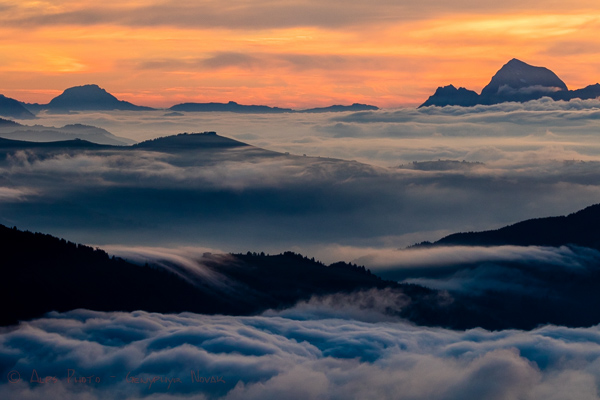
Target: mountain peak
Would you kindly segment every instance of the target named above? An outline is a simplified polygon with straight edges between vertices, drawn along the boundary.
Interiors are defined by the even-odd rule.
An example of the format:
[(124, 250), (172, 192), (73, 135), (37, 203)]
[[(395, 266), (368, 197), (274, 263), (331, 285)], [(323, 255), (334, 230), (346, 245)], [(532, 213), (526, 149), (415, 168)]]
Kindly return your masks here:
[(495, 101), (507, 97), (512, 98), (516, 96), (520, 99), (525, 100), (542, 97), (542, 95), (560, 91), (567, 91), (568, 89), (565, 83), (553, 72), (546, 68), (533, 66), (515, 58), (513, 58), (499, 69), (489, 83), (481, 92), (481, 96), (490, 98)]
[(128, 102), (119, 100), (104, 89), (95, 84), (87, 84), (85, 85), (72, 87), (67, 89), (60, 95), (51, 100), (46, 107), (51, 110), (56, 111), (81, 110), (150, 110), (150, 108), (137, 106)]
[(218, 135), (213, 131), (198, 133), (181, 133), (181, 134), (158, 138), (141, 142), (131, 147), (138, 148), (151, 150), (174, 151), (193, 151), (205, 149), (209, 149), (213, 150), (221, 148), (222, 149), (237, 147), (250, 147), (248, 144)]
[(600, 85), (591, 85), (582, 89), (574, 90), (569, 90), (564, 82), (552, 71), (544, 67), (533, 66), (516, 58), (512, 58), (498, 70), (489, 83), (479, 94), (461, 87), (457, 88), (452, 85), (438, 87), (435, 93), (419, 107), (452, 105), (461, 106), (488, 105), (506, 102), (525, 102), (545, 97), (549, 97), (555, 100), (569, 100), (574, 98), (587, 99), (600, 97)]
[(424, 103), (419, 107), (435, 106), (439, 106), (441, 107), (450, 105), (469, 106), (473, 106), (477, 104), (479, 96), (476, 92), (467, 89), (463, 87), (457, 88), (451, 84), (449, 85), (437, 88), (435, 93)]
[(117, 98), (112, 95), (102, 88), (95, 84), (86, 84), (88, 85), (76, 86), (64, 90), (62, 94), (51, 100), (50, 104), (60, 103), (66, 100), (92, 101), (103, 100), (107, 100), (118, 101)]
[(506, 66), (511, 65), (528, 65), (528, 64), (516, 58), (513, 58), (505, 64)]

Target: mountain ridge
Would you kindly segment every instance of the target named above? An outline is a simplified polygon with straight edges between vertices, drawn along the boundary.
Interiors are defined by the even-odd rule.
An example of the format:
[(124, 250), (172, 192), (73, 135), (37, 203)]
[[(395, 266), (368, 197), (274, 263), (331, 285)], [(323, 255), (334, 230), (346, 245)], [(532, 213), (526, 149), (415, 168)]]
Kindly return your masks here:
[(6, 105), (1, 98), (5, 96), (0, 95), (0, 115), (17, 118), (35, 118), (35, 114), (44, 111), (52, 113), (65, 113), (81, 111), (105, 111), (109, 110), (136, 111), (169, 110), (175, 112), (181, 111), (188, 112), (230, 112), (248, 114), (294, 113), (315, 113), (357, 111), (366, 111), (379, 110), (377, 106), (359, 103), (354, 103), (350, 105), (335, 105), (305, 109), (296, 109), (259, 105), (246, 105), (231, 101), (226, 103), (216, 102), (201, 103), (197, 102), (188, 102), (176, 104), (168, 108), (156, 108), (141, 106), (119, 99), (96, 84), (86, 84), (80, 86), (76, 86), (65, 89), (62, 94), (55, 97), (47, 104), (29, 103), (7, 98)]
[(457, 89), (452, 85), (437, 87), (436, 92), (418, 107), (436, 106), (440, 107), (449, 106), (459, 106), (468, 107), (478, 105), (489, 105), (507, 102), (525, 102), (545, 97), (549, 97), (556, 101), (561, 100), (566, 101), (577, 98), (585, 100), (600, 97), (600, 84), (589, 85), (584, 88), (573, 90), (569, 90), (566, 84), (550, 69), (543, 67), (533, 66), (515, 58), (513, 58), (499, 69), (493, 76), (490, 81), (482, 90), (480, 94), (464, 88)]
[(555, 216), (530, 219), (511, 224), (498, 229), (473, 232), (459, 232), (444, 237), (434, 242), (423, 242), (415, 246), (492, 246), (508, 245), (527, 246), (549, 246), (556, 247), (566, 245), (571, 245), (592, 248), (600, 251), (600, 204), (595, 204), (565, 216)]
[(123, 146), (135, 143), (135, 141), (125, 138), (116, 136), (104, 129), (90, 125), (76, 124), (69, 124), (62, 127), (53, 127), (38, 125), (25, 125), (9, 120), (0, 119), (0, 137), (7, 139), (37, 142), (43, 142), (66, 141), (76, 139), (87, 140), (94, 143), (110, 145)]
[(0, 116), (21, 119), (34, 119), (35, 115), (32, 113), (18, 101), (0, 94)]
[(388, 288), (390, 295), (398, 296), (398, 301), (408, 296), (413, 300), (410, 306), (391, 310), (415, 320), (431, 317), (428, 304), (430, 295), (435, 295), (436, 291), (414, 285), (382, 280), (363, 267), (342, 262), (327, 265), (292, 252), (270, 255), (254, 253), (221, 255), (203, 254), (202, 265), (221, 278), (222, 282), (216, 285), (191, 271), (172, 269), (150, 264), (140, 265), (109, 255), (103, 250), (75, 243), (46, 234), (24, 231), (0, 225), (0, 249), (3, 259), (0, 270), (4, 274), (0, 284), (0, 299), (13, 305), (0, 315), (0, 326), (10, 325), (54, 311), (61, 312), (81, 308), (99, 311), (130, 311), (141, 310), (165, 313), (191, 312), (208, 314), (253, 315), (267, 310), (284, 308), (317, 295), (349, 293), (362, 290)]

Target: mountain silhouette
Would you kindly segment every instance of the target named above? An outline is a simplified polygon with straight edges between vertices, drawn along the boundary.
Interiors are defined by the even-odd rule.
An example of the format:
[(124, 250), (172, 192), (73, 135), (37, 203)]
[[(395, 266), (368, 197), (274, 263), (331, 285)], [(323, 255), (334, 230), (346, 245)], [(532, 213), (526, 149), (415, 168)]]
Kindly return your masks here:
[[(0, 151), (29, 150), (33, 150), (37, 149), (42, 150), (65, 150), (74, 149), (78, 150), (93, 149), (108, 149), (112, 148), (114, 149), (127, 148), (131, 146), (122, 146), (116, 147), (94, 143), (89, 141), (78, 139), (56, 141), (42, 142), (25, 141), (21, 140), (6, 139), (0, 137)], [(0, 159), (6, 158), (7, 154), (0, 154)]]
[(162, 151), (176, 150), (177, 151), (192, 151), (200, 149), (210, 149), (240, 147), (250, 147), (248, 144), (225, 137), (219, 135), (215, 132), (204, 132), (202, 133), (186, 133), (153, 139), (138, 143), (130, 147), (137, 149), (146, 149), (150, 150), (154, 149)]
[[(371, 309), (421, 325), (438, 326), (454, 329), (532, 329), (541, 324), (558, 324), (568, 326), (590, 326), (600, 323), (600, 296), (596, 293), (600, 280), (600, 269), (594, 264), (581, 268), (561, 268), (543, 263), (532, 265), (514, 262), (464, 266), (463, 271), (475, 269), (482, 274), (482, 268), (503, 269), (519, 293), (505, 292), (502, 285), (495, 289), (491, 281), (483, 281), (491, 289), (469, 292), (448, 290), (440, 291), (415, 284), (397, 282), (380, 278), (362, 266), (341, 262), (328, 265), (292, 252), (270, 255), (249, 252), (245, 254), (204, 254), (198, 257), (199, 268), (205, 269), (206, 274), (158, 258), (143, 265), (112, 257), (100, 249), (74, 243), (45, 234), (20, 231), (0, 225), (0, 301), (7, 306), (0, 316), (0, 326), (10, 325), (54, 311), (62, 312), (82, 308), (98, 311), (144, 311), (166, 313), (192, 312), (205, 314), (256, 315), (270, 309), (285, 309), (299, 302), (326, 296), (324, 304), (358, 307), (367, 311)], [(587, 217), (579, 214), (575, 219)]]
[(261, 105), (242, 105), (232, 101), (225, 103), (219, 103), (215, 102), (205, 103), (184, 103), (175, 105), (169, 108), (173, 111), (196, 112), (223, 112), (246, 113), (284, 113), (293, 112), (294, 110), (286, 108), (272, 107)]
[(596, 204), (566, 216), (561, 216), (531, 219), (498, 229), (478, 232), (454, 233), (428, 245), (453, 245), (486, 246), (512, 245), (525, 246), (552, 246), (575, 245), (600, 250), (600, 204)]
[[(113, 110), (130, 111), (146, 111), (155, 110), (154, 108), (136, 105), (126, 101), (120, 100), (96, 84), (89, 84), (65, 89), (63, 93), (51, 100), (48, 104), (28, 103), (8, 98), (0, 95), (0, 116), (24, 119), (29, 118), (35, 118), (35, 114), (45, 110), (52, 113), (68, 113), (72, 111), (109, 111)], [(177, 104), (169, 108), (170, 112), (163, 116), (183, 116), (179, 112), (229, 112), (249, 114), (295, 113), (313, 113), (367, 111), (380, 109), (372, 105), (356, 103), (349, 105), (336, 105), (299, 110), (261, 105), (242, 105), (232, 100), (227, 103), (214, 102), (202, 103), (190, 102)]]
[(3, 277), (0, 281), (0, 298), (7, 307), (0, 316), (0, 325), (8, 325), (24, 320), (37, 317), (49, 311), (65, 311), (81, 308), (99, 311), (130, 311), (141, 310), (164, 313), (185, 311), (209, 314), (250, 315), (273, 309), (288, 307), (302, 300), (308, 300), (313, 296), (373, 289), (388, 289), (388, 295), (397, 297), (399, 307), (389, 310), (416, 320), (432, 319), (432, 315), (446, 316), (433, 310), (435, 291), (414, 285), (382, 280), (363, 267), (342, 262), (327, 265), (291, 252), (274, 255), (253, 253), (222, 255), (205, 254), (201, 260), (204, 267), (220, 277), (219, 283), (209, 282), (189, 270), (170, 270), (159, 266), (133, 264), (122, 259), (108, 256), (104, 251), (43, 234), (22, 231), (0, 225), (0, 271)]
[(533, 66), (517, 59), (512, 59), (498, 70), (489, 83), (482, 89), (481, 94), (463, 88), (457, 89), (452, 85), (441, 87), (419, 107), (436, 106), (466, 106), (498, 104), (505, 102), (526, 102), (548, 96), (554, 100), (589, 99), (600, 96), (600, 84), (591, 85), (581, 89), (569, 90), (564, 82), (552, 71), (544, 67)]
[(116, 136), (101, 128), (80, 124), (70, 124), (59, 128), (36, 125), (32, 126), (17, 124), (11, 121), (3, 120), (0, 119), (0, 137), (7, 139), (26, 141), (42, 142), (65, 141), (76, 139), (81, 139), (100, 144), (122, 146), (129, 145), (136, 142), (129, 139)]
[[(259, 152), (263, 152), (265, 155), (280, 154), (254, 147), (242, 142), (218, 135), (214, 132), (192, 133), (186, 133), (153, 139), (131, 145), (104, 143), (99, 143), (87, 140), (77, 138), (68, 140), (46, 141), (30, 141), (11, 138), (3, 138), (1, 133), (2, 123), (4, 120), (0, 119), (0, 150), (29, 149), (61, 149), (65, 150), (72, 149), (109, 149), (121, 151), (150, 150), (169, 153), (192, 152), (200, 150), (225, 150), (231, 148), (243, 148), (254, 149)], [(66, 128), (77, 128), (77, 126), (67, 126)], [(87, 128), (93, 129), (96, 127), (91, 127), (87, 126)]]
[(345, 112), (349, 111), (353, 112), (362, 111), (369, 111), (378, 110), (379, 107), (371, 105), (357, 103), (353, 103), (353, 104), (349, 106), (341, 105), (335, 105), (324, 107), (312, 108), (303, 110), (295, 111), (301, 113), (314, 113), (337, 112)]
[(230, 100), (228, 103), (217, 103), (213, 102), (207, 103), (185, 103), (174, 105), (169, 109), (173, 111), (196, 112), (229, 112), (255, 114), (286, 113), (320, 113), (333, 112), (356, 111), (378, 110), (378, 107), (370, 105), (355, 103), (349, 106), (339, 105), (334, 105), (326, 107), (314, 108), (298, 110), (260, 105), (242, 105)]
[(48, 110), (52, 112), (87, 111), (121, 110), (128, 111), (139, 111), (152, 110), (152, 108), (135, 105), (126, 101), (119, 100), (114, 96), (98, 86), (94, 84), (87, 84), (89, 85), (78, 86), (66, 89), (62, 94), (54, 98), (47, 105), (38, 105), (39, 108)]
[(553, 72), (546, 68), (542, 67), (535, 67), (516, 59), (512, 59), (499, 70), (492, 78), (489, 84), (482, 89), (481, 98), (491, 104), (509, 101), (526, 101), (538, 98), (559, 91), (568, 91), (566, 84)]
[(0, 115), (6, 117), (14, 118), (19, 119), (31, 119), (35, 118), (35, 115), (25, 108), (21, 103), (14, 99), (3, 96), (5, 95), (0, 95)]
[(438, 87), (435, 93), (424, 103), (419, 107), (438, 106), (442, 107), (447, 105), (472, 106), (479, 104), (479, 95), (475, 92), (461, 87), (457, 89), (452, 84), (444, 87)]
[(15, 128), (23, 125), (20, 124), (14, 121), (1, 118), (0, 119), (0, 128), (5, 128), (9, 127), (10, 128)]

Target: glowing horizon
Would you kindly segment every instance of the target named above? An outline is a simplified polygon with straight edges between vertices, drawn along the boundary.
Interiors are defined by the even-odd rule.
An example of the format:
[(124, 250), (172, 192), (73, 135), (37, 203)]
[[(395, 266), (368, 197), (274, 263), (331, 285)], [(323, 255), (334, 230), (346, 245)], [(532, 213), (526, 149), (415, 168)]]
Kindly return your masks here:
[(358, 1), (321, 3), (313, 0), (294, 0), (283, 3), (234, 1), (224, 5), (208, 0), (202, 2), (141, 0), (108, 1), (99, 6), (90, 1), (1, 1), (0, 47), (2, 83), (0, 93), (29, 103), (46, 103), (69, 87), (95, 83), (122, 100), (153, 107), (168, 107), (181, 102), (235, 102), (295, 108), (303, 108), (359, 102), (386, 108), (415, 106), (426, 100), (438, 87), (451, 84), (480, 92), (497, 70), (512, 58), (551, 69), (573, 90), (600, 81), (599, 48), (600, 13), (594, 3), (585, 0), (563, 5), (558, 2), (508, 1), (501, 6), (485, 5), (469, 0), (450, 5), (434, 0), (422, 2), (419, 6), (386, 1), (364, 4)]

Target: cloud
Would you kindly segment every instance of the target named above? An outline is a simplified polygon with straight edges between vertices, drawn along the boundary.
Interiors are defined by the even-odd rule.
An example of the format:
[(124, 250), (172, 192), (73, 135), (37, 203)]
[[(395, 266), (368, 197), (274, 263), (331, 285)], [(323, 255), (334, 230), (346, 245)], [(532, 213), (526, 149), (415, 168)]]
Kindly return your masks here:
[[(40, 124), (60, 126), (77, 121), (102, 127), (118, 135), (138, 140), (178, 133), (209, 130), (290, 156), (246, 150), (208, 153), (192, 157), (154, 152), (64, 152), (43, 156), (30, 153), (14, 153), (0, 165), (3, 186), (38, 192), (45, 197), (24, 197), (20, 204), (7, 204), (0, 223), (49, 232), (87, 243), (140, 245), (212, 247), (232, 252), (261, 251), (276, 253), (291, 249), (309, 255), (316, 247), (336, 245), (378, 249), (397, 248), (459, 231), (491, 229), (530, 218), (566, 214), (600, 201), (598, 168), (600, 149), (596, 139), (600, 104), (597, 100), (553, 102), (542, 99), (538, 101), (469, 108), (453, 107), (355, 113), (240, 115), (229, 113), (187, 113), (177, 118), (165, 118), (162, 111), (143, 113), (80, 113), (74, 116), (41, 115)], [(428, 171), (404, 168), (416, 161), (443, 166), (438, 160), (483, 162), (475, 168), (433, 168)]]
[[(95, 3), (63, 0), (57, 3), (41, 2), (35, 9), (15, 2), (4, 5), (12, 8), (13, 12), (3, 17), (3, 24), (17, 26), (45, 26), (68, 25), (85, 26), (105, 24), (139, 27), (172, 26), (190, 28), (264, 29), (314, 26), (326, 28), (336, 28), (378, 23), (378, 26), (448, 14), (463, 13), (490, 13), (511, 10), (527, 10), (547, 4), (537, 1), (526, 4), (511, 0), (500, 6), (478, 2), (473, 0), (463, 0), (450, 6), (437, 0), (424, 1), (417, 6), (385, 0), (376, 2), (368, 6), (356, 0), (343, 2), (336, 1), (324, 3), (311, 0), (299, 0), (283, 3), (268, 1), (260, 1), (251, 5), (239, 0), (224, 4), (213, 1), (205, 1), (201, 4), (189, 1), (155, 1), (110, 3), (100, 6)], [(569, 12), (578, 9), (577, 4), (573, 4), (568, 8)]]
[(234, 258), (218, 250), (194, 247), (182, 247), (174, 249), (170, 248), (114, 245), (104, 246), (103, 250), (109, 253), (141, 265), (148, 263), (158, 267), (166, 269), (176, 274), (193, 283), (197, 281), (221, 288), (227, 288), (228, 283), (228, 279), (218, 271), (206, 265), (208, 263), (214, 263), (218, 264), (235, 262)]
[[(514, 330), (493, 332), (477, 329), (462, 332), (418, 327), (400, 321), (361, 322), (350, 319), (294, 319), (275, 316), (261, 316), (241, 318), (187, 314), (165, 315), (143, 313), (103, 313), (78, 310), (62, 314), (52, 313), (44, 318), (25, 323), (0, 335), (0, 371), (3, 378), (0, 388), (3, 397), (62, 399), (86, 398), (169, 399), (193, 395), (197, 398), (254, 399), (277, 398), (332, 398), (357, 399), (375, 395), (382, 399), (428, 399), (432, 398), (465, 399), (487, 398), (560, 399), (565, 397), (587, 399), (597, 398), (600, 332), (599, 326), (578, 329), (548, 326), (527, 332)], [(76, 384), (65, 382), (70, 368), (80, 376), (100, 377), (100, 383)], [(44, 384), (29, 383), (33, 368), (42, 376), (55, 376), (59, 382)], [(153, 383), (129, 383), (124, 380), (128, 372), (139, 379), (164, 378)], [(221, 379), (226, 382), (205, 383), (192, 382), (192, 371), (203, 377)], [(19, 371), (22, 381), (10, 384), (6, 381), (10, 371)], [(182, 381), (168, 385), (168, 379)]]
[(535, 93), (553, 93), (564, 89), (557, 87), (550, 87), (539, 85), (533, 85), (520, 88), (516, 89), (511, 87), (508, 85), (503, 85), (498, 88), (497, 95), (527, 95)]
[(25, 200), (29, 196), (35, 194), (34, 190), (28, 189), (22, 189), (6, 187), (0, 187), (0, 202), (5, 202), (18, 201)]
[(326, 259), (347, 260), (354, 263), (367, 265), (378, 271), (407, 268), (441, 268), (487, 261), (494, 262), (516, 262), (539, 261), (550, 265), (575, 266), (582, 264), (577, 258), (582, 256), (581, 260), (600, 258), (600, 253), (596, 254), (595, 250), (586, 251), (565, 246), (560, 247), (516, 246), (509, 245), (484, 247), (474, 246), (449, 246), (398, 248), (383, 248), (332, 245), (314, 249), (319, 256), (329, 254)]
[[(517, 143), (511, 137), (469, 139), (467, 147), (460, 149), (465, 138), (404, 138), (361, 136), (366, 124), (351, 123), (351, 127), (359, 127), (350, 138), (316, 136), (311, 128), (306, 136), (294, 137), (287, 131), (277, 140), (270, 130), (262, 136), (266, 146), (303, 149), (320, 147), (323, 153), (340, 143), (372, 160), (381, 158), (379, 152), (394, 153), (394, 146), (401, 146), (406, 158), (437, 159), (484, 161), (485, 165), (469, 168), (421, 170), (383, 167), (324, 157), (307, 157), (264, 152), (253, 148), (180, 154), (145, 151), (105, 150), (91, 151), (10, 152), (0, 166), (5, 186), (38, 194), (7, 203), (1, 222), (25, 228), (50, 232), (74, 240), (101, 245), (122, 242), (129, 245), (188, 245), (217, 248), (235, 252), (256, 251), (281, 252), (293, 246), (300, 251), (316, 244), (335, 244), (381, 248), (389, 245), (386, 238), (421, 235), (419, 240), (434, 240), (440, 237), (428, 237), (422, 232), (444, 232), (489, 229), (528, 218), (563, 214), (575, 211), (599, 200), (598, 163), (593, 144), (578, 150), (564, 143), (560, 133), (529, 137)], [(330, 116), (268, 117), (244, 116), (261, 127), (275, 120), (273, 131), (290, 122), (317, 124)], [(241, 122), (236, 115), (224, 120), (221, 114), (204, 118)], [(591, 151), (587, 161), (581, 161), (583, 151)], [(397, 247), (413, 244), (402, 240)]]
[(385, 288), (385, 289), (374, 289), (358, 291), (351, 294), (342, 293), (320, 296), (314, 296), (307, 301), (300, 301), (294, 307), (282, 310), (269, 310), (262, 315), (269, 316), (280, 316), (286, 318), (304, 320), (337, 318), (368, 322), (397, 321), (397, 312), (410, 304), (410, 298), (400, 289)]
[(206, 67), (215, 69), (231, 67), (232, 66), (236, 67), (249, 68), (254, 67), (260, 64), (260, 60), (255, 57), (246, 54), (229, 52), (222, 52), (211, 57), (205, 60), (201, 63)]

